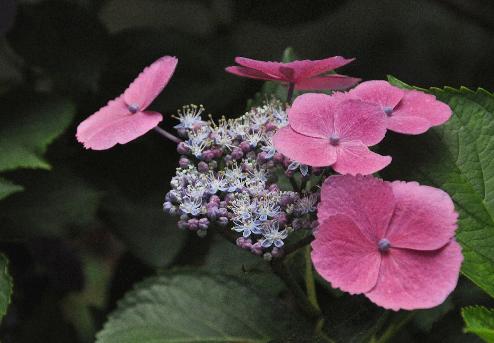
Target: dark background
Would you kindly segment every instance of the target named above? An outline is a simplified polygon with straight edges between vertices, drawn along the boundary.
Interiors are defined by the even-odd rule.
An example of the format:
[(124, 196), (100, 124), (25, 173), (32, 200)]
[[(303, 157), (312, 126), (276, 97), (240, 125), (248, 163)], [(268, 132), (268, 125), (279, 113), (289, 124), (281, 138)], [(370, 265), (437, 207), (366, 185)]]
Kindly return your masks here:
[[(284, 49), (291, 45), (300, 58), (317, 59), (335, 55), (358, 58), (339, 72), (364, 79), (382, 79), (391, 74), (408, 83), (421, 86), (483, 87), (494, 91), (494, 2), (487, 0), (439, 0), (259, 1), (225, 0), (200, 1), (186, 0), (60, 0), (56, 1), (0, 0), (0, 103), (0, 127), (16, 114), (16, 104), (29, 104), (34, 98), (57, 95), (70, 101), (76, 106), (76, 117), (69, 129), (51, 145), (47, 156), (53, 167), (52, 171), (27, 170), (8, 173), (9, 178), (26, 186), (26, 191), (9, 197), (0, 204), (0, 229), (3, 241), (0, 247), (9, 256), (15, 283), (14, 301), (0, 331), (1, 342), (90, 342), (116, 301), (136, 281), (160, 268), (176, 265), (201, 264), (212, 239), (200, 240), (192, 235), (182, 235), (161, 212), (161, 205), (178, 158), (173, 145), (152, 132), (128, 145), (101, 152), (86, 151), (73, 137), (78, 123), (123, 91), (143, 67), (163, 55), (175, 55), (180, 60), (175, 75), (151, 108), (165, 114), (162, 127), (170, 129), (175, 123), (169, 116), (184, 104), (202, 104), (214, 115), (238, 116), (246, 110), (246, 103), (261, 87), (261, 81), (243, 79), (224, 73), (225, 66), (232, 65), (235, 55), (267, 60), (279, 60)], [(438, 341), (454, 332), (448, 343), (459, 337), (463, 323), (457, 312), (445, 315), (430, 336), (413, 329), (407, 339)], [(461, 303), (483, 303), (483, 296), (463, 280), (459, 288)]]

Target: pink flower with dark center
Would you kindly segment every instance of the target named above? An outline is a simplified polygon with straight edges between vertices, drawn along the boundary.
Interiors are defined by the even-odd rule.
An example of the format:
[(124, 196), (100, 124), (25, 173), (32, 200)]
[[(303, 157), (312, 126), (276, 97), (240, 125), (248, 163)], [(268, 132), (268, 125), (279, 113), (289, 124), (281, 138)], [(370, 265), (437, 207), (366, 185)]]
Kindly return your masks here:
[(387, 128), (393, 131), (406, 134), (420, 134), (425, 132), (430, 128), (444, 123), (451, 117), (452, 112), (449, 106), (439, 101), (432, 95), (415, 90), (406, 90), (395, 87), (385, 81), (377, 80), (362, 83), (348, 93), (351, 96), (373, 104), (380, 110), (386, 114), (386, 122)]
[(336, 56), (320, 60), (299, 60), (286, 63), (261, 61), (242, 57), (236, 57), (234, 61), (241, 66), (231, 66), (226, 68), (226, 71), (239, 76), (263, 80), (279, 81), (288, 84), (294, 85), (294, 88), (300, 90), (320, 90), (325, 89), (340, 90), (349, 88), (358, 83), (360, 79), (337, 74), (322, 75), (343, 66), (353, 61), (355, 59), (346, 59), (340, 56)]
[(129, 86), (122, 95), (111, 101), (108, 104), (79, 124), (76, 136), (79, 142), (83, 143), (86, 149), (102, 150), (110, 148), (117, 144), (124, 144), (137, 138), (157, 126), (162, 119), (162, 114), (152, 111), (146, 111), (147, 108), (160, 93), (167, 84), (174, 72), (178, 60), (174, 57), (164, 56), (143, 70), (140, 74)]
[(454, 239), (457, 217), (452, 200), (447, 193), (439, 189), (421, 185), (415, 182), (386, 182), (370, 176), (355, 176), (330, 176), (323, 184), (318, 212), (319, 226), (312, 244), (312, 260), (316, 269), (322, 277), (336, 287), (352, 294), (363, 294), (376, 304), (385, 308), (395, 310), (404, 309), (409, 310), (434, 307), (442, 303), (456, 286), (463, 257), (460, 246)]
[(284, 155), (297, 162), (315, 167), (331, 166), (337, 172), (343, 174), (370, 174), (378, 171), (387, 166), (391, 161), (391, 157), (378, 155), (367, 148), (378, 143), (384, 138), (386, 131), (384, 113), (371, 104), (366, 103), (359, 100), (346, 100), (345, 96), (339, 93), (331, 95), (309, 93), (297, 97), (288, 112), (289, 125), (278, 130), (273, 137), (273, 143), (276, 149)]

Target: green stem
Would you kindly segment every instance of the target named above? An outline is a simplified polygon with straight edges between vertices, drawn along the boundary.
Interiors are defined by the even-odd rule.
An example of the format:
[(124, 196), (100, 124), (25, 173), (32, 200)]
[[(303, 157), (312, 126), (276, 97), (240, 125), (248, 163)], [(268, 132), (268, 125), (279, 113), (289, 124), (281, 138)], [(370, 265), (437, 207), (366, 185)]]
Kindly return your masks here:
[(309, 302), (315, 307), (320, 310), (319, 304), (318, 303), (316, 289), (312, 264), (310, 253), (310, 246), (306, 246), (304, 254), (305, 256), (305, 279), (307, 295)]
[(389, 325), (385, 332), (382, 335), (379, 339), (377, 339), (373, 340), (373, 343), (385, 343), (387, 342), (397, 334), (403, 326), (404, 326), (412, 319), (415, 314), (415, 312), (410, 312), (405, 315), (399, 320)]
[(287, 98), (286, 102), (289, 103), (290, 103), (293, 96), (295, 84), (293, 83), (289, 83), (288, 85)]

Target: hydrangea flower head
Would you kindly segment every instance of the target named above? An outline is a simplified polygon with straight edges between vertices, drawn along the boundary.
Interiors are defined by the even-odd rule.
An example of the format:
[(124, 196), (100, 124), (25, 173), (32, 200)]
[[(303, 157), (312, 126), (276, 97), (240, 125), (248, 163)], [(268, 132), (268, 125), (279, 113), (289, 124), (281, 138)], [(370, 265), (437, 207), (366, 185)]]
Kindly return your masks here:
[(108, 104), (79, 124), (76, 136), (79, 142), (83, 143), (86, 149), (103, 150), (108, 149), (117, 144), (124, 144), (141, 136), (158, 125), (162, 118), (160, 113), (152, 111), (146, 111), (147, 108), (159, 94), (169, 81), (174, 72), (178, 61), (175, 57), (164, 56), (143, 70), (140, 74), (118, 98), (110, 100)]
[(457, 217), (452, 200), (447, 193), (439, 189), (421, 185), (415, 182), (386, 182), (370, 176), (345, 176), (330, 176), (324, 183), (321, 193), (321, 201), (318, 207), (318, 216), (319, 226), (312, 244), (312, 259), (315, 267), (322, 277), (329, 281), (332, 285), (352, 294), (362, 293), (379, 306), (394, 310), (404, 309), (408, 310), (434, 307), (442, 303), (456, 286), (463, 257), (460, 246), (454, 239)]
[(340, 90), (349, 88), (358, 83), (360, 79), (337, 74), (321, 75), (343, 66), (353, 61), (355, 59), (346, 59), (340, 56), (336, 56), (320, 60), (298, 60), (286, 63), (280, 62), (262, 61), (241, 57), (236, 57), (234, 61), (241, 66), (231, 66), (226, 68), (226, 71), (239, 76), (263, 80), (279, 81), (285, 83), (294, 85), (295, 89), (302, 90), (318, 90), (327, 89)]
[(374, 106), (359, 100), (348, 99), (340, 94), (329, 95), (308, 93), (297, 97), (288, 112), (289, 125), (278, 130), (273, 138), (274, 145), (277, 150), (291, 159), (304, 164), (316, 167), (332, 166), (334, 170), (342, 174), (370, 174), (380, 170), (391, 162), (391, 157), (377, 154), (369, 150), (368, 147), (377, 144), (384, 138), (386, 131), (384, 113)]
[(385, 81), (377, 80), (364, 82), (351, 91), (348, 95), (373, 104), (386, 114), (386, 122), (387, 128), (393, 131), (406, 134), (420, 134), (426, 132), (430, 127), (440, 125), (444, 123), (451, 117), (452, 111), (448, 105), (439, 101), (432, 95), (415, 90), (406, 90), (395, 87)]

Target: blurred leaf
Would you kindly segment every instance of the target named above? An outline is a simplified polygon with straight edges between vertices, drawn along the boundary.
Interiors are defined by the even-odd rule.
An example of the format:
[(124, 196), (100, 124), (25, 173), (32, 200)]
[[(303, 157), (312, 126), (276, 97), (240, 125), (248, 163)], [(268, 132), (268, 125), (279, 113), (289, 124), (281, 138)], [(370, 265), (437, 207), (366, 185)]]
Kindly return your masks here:
[(239, 247), (220, 237), (215, 236), (208, 255), (202, 268), (208, 272), (217, 273), (234, 276), (258, 286), (263, 291), (268, 292), (274, 296), (280, 293), (285, 287), (279, 278), (273, 274), (268, 262), (264, 261), (262, 257), (253, 254), (248, 251), (244, 250)]
[(44, 160), (42, 156), (45, 152), (48, 145), (66, 129), (71, 122), (73, 118), (75, 110), (73, 104), (65, 100), (57, 98), (46, 97), (32, 97), (18, 101), (4, 101), (0, 102), (0, 107), (6, 112), (0, 113), (0, 118), (5, 119), (4, 124), (0, 129), (0, 172), (13, 170), (19, 168), (33, 168), (50, 169), (50, 165)]
[(93, 91), (97, 89), (100, 73), (106, 61), (106, 51), (108, 44), (106, 30), (94, 14), (74, 3), (58, 0), (51, 0), (33, 4), (22, 4), (19, 8), (16, 25), (8, 36), (10, 42), (16, 52), (31, 66), (40, 67), (50, 75), (56, 83), (58, 90), (65, 93), (72, 93), (80, 91)]
[(0, 200), (6, 197), (11, 194), (22, 191), (24, 188), (21, 186), (13, 183), (0, 177)]
[(3, 239), (8, 238), (23, 238), (43, 236), (59, 236), (65, 234), (69, 229), (78, 228), (86, 228), (95, 223), (96, 214), (101, 200), (102, 194), (82, 179), (68, 172), (55, 171), (48, 173), (43, 173), (25, 183), (27, 192), (13, 195), (3, 201), (0, 207), (0, 219), (3, 224), (0, 231)]
[(16, 13), (16, 0), (2, 0), (0, 3), (0, 35), (1, 35), (8, 31), (11, 27), (13, 25)]
[(9, 264), (8, 258), (4, 255), (0, 253), (0, 272), (1, 270), (0, 277), (0, 321), (4, 317), (7, 312), (8, 307), (10, 303), (13, 290), (13, 282), (12, 278), (9, 273), (8, 268), (8, 262)]
[(187, 233), (179, 229), (176, 223), (179, 218), (167, 216), (162, 209), (163, 195), (154, 193), (154, 196), (148, 196), (138, 202), (133, 202), (121, 196), (116, 196), (105, 204), (105, 209), (114, 233), (123, 241), (132, 254), (140, 259), (147, 264), (153, 267), (164, 267), (170, 264), (181, 250), (184, 245)]
[[(451, 195), (460, 214), (458, 231), (456, 237), (461, 246), (465, 258), (462, 267), (462, 272), (475, 283), (490, 295), (494, 296), (494, 215), (494, 95), (482, 89), (473, 91), (466, 88), (456, 89), (447, 87), (443, 89), (433, 88), (427, 91), (451, 107), (454, 114), (446, 124), (432, 129), (425, 134), (417, 137), (411, 136), (390, 135), (387, 144), (383, 144), (381, 152), (392, 155), (394, 159), (390, 166), (381, 173), (389, 178), (404, 180), (414, 180), (443, 189)], [(396, 79), (390, 77), (390, 82), (403, 87)]]
[(479, 307), (467, 307), (462, 309), (462, 315), (465, 321), (466, 325), (464, 331), (469, 333), (473, 333), (477, 335), (487, 342), (494, 342), (494, 309), (486, 309), (488, 308), (477, 306)]
[(146, 280), (138, 285), (120, 301), (118, 308), (109, 318), (103, 329), (97, 336), (97, 343), (106, 343), (197, 342), (267, 342), (273, 339), (285, 337), (293, 333), (303, 333), (306, 324), (296, 311), (291, 311), (282, 304), (258, 289), (246, 285), (233, 277), (190, 271), (176, 271)]
[(455, 308), (455, 307), (450, 297), (440, 305), (430, 309), (419, 310), (415, 311), (415, 314), (413, 318), (414, 322), (418, 328), (425, 332), (430, 332), (434, 324), (447, 314), (447, 313)]

